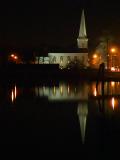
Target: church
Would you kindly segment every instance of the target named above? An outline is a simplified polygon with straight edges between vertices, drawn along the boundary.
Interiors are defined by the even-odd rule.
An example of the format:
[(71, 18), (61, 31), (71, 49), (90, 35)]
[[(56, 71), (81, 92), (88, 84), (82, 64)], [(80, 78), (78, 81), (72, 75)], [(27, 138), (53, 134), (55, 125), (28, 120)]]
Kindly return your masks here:
[(88, 61), (88, 40), (86, 30), (85, 16), (84, 11), (83, 9), (82, 12), (80, 26), (79, 32), (77, 40), (77, 52), (75, 51), (76, 52), (54, 53), (48, 53), (48, 57), (36, 57), (35, 63), (38, 64), (59, 64), (59, 67), (62, 69), (66, 68), (71, 63), (78, 63), (83, 67), (85, 68), (89, 66)]

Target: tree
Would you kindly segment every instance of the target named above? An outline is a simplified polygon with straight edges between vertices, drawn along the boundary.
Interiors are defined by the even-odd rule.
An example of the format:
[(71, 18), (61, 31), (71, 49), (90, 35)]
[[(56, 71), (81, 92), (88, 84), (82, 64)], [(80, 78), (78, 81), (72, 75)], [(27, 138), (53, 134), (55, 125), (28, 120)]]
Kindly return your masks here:
[(70, 63), (67, 64), (67, 68), (69, 69), (76, 70), (83, 69), (85, 67), (82, 61), (78, 59), (74, 60), (71, 60)]

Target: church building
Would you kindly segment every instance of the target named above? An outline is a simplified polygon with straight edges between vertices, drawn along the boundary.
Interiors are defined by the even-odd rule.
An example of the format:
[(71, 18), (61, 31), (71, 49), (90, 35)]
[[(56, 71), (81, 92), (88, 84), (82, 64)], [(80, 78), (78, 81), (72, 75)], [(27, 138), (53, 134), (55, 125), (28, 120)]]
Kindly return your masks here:
[(83, 9), (82, 12), (80, 25), (79, 34), (77, 40), (77, 52), (75, 49), (75, 52), (71, 51), (73, 52), (61, 53), (48, 53), (48, 57), (36, 57), (36, 64), (42, 64), (40, 63), (49, 64), (59, 64), (59, 67), (62, 69), (67, 67), (71, 63), (78, 63), (83, 67), (85, 68), (86, 67), (89, 65), (88, 62), (88, 40), (86, 30), (85, 18), (84, 11)]

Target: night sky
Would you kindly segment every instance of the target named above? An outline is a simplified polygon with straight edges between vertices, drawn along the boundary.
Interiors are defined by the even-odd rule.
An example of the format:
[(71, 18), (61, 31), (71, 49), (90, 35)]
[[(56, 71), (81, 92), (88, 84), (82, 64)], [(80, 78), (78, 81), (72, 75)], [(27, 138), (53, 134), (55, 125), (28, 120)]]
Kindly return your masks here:
[(101, 36), (104, 31), (109, 31), (111, 35), (113, 35), (118, 42), (120, 39), (120, 6), (118, 2), (112, 2), (104, 0), (105, 1), (97, 0), (90, 0), (86, 1), (76, 0), (55, 0), (57, 1), (49, 0), (41, 0), (37, 1), (33, 1), (27, 2), (18, 1), (14, 2), (10, 1), (10, 2), (5, 1), (1, 2), (0, 7), (0, 47), (7, 47), (9, 46), (14, 47), (38, 47), (43, 44), (49, 45), (64, 46), (69, 46), (76, 42), (76, 39), (78, 35), (79, 28), (82, 8), (86, 9), (85, 10), (86, 22), (88, 36), (92, 42), (97, 38)]

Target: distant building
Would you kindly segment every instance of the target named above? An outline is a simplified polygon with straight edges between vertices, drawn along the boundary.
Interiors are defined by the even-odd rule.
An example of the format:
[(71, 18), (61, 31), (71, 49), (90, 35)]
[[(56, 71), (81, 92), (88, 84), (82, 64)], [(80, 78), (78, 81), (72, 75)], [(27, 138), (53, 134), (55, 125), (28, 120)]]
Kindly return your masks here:
[(75, 62), (73, 63), (77, 63), (83, 67), (87, 67), (89, 65), (88, 62), (88, 40), (87, 36), (86, 29), (85, 19), (84, 10), (82, 11), (81, 20), (79, 34), (77, 40), (77, 45), (78, 47), (76, 52), (76, 50), (71, 52), (63, 53), (48, 53), (48, 57), (36, 57), (35, 62), (35, 64), (44, 64), (48, 63), (53, 64), (59, 64), (60, 68), (63, 69), (61, 68), (66, 68), (69, 64)]

